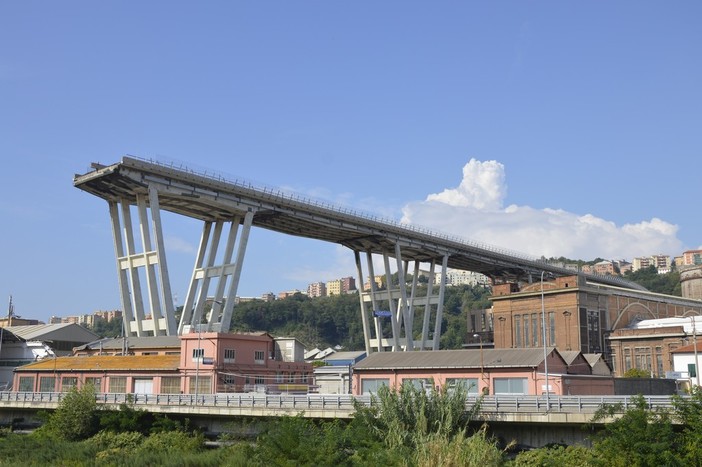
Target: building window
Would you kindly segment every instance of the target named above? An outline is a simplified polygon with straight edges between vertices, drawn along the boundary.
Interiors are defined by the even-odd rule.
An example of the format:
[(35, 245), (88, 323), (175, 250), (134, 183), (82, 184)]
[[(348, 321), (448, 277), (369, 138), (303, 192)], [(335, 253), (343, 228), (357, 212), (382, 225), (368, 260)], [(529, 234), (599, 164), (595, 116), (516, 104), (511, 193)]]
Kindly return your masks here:
[(535, 313), (531, 315), (532, 323), (532, 347), (539, 347), (539, 333), (537, 330), (539, 329), (537, 313), (536, 315)]
[(478, 378), (446, 378), (446, 386), (449, 392), (453, 390), (453, 389), (463, 385), (468, 394), (478, 394)]
[(202, 348), (194, 348), (192, 351), (192, 361), (197, 361), (198, 359), (202, 359), (204, 356), (204, 349)]
[(28, 376), (23, 376), (19, 378), (19, 388), (18, 388), (20, 392), (33, 392), (34, 390), (34, 377)]
[(624, 372), (626, 372), (632, 368), (631, 348), (625, 348), (624, 351)]
[(519, 315), (515, 315), (514, 319), (515, 333), (515, 346), (518, 348), (522, 347), (521, 321), (521, 316)]
[(39, 392), (55, 392), (56, 388), (55, 386), (56, 382), (56, 377), (40, 377), (39, 382)]
[(658, 345), (655, 349), (656, 353), (656, 362), (657, 376), (661, 378), (665, 376), (665, 372), (663, 362), (662, 347)]
[(651, 352), (651, 347), (636, 347), (634, 350), (634, 357), (635, 367), (639, 369), (651, 371), (652, 367)]
[(530, 345), (530, 338), (529, 315), (525, 313), (524, 318), (524, 346), (527, 347)]
[(613, 348), (612, 347), (610, 354), (611, 363), (612, 367), (613, 374), (617, 374), (618, 363), (617, 360), (618, 356), (615, 349)]
[(254, 360), (256, 364), (264, 364), (265, 362), (265, 353), (264, 351), (256, 350), (254, 354)]
[(85, 380), (85, 384), (87, 385), (91, 385), (94, 387), (95, 391), (99, 393), (100, 392), (102, 391), (101, 382), (101, 378), (99, 377), (86, 377)]
[(235, 375), (231, 374), (223, 374), (222, 376), (222, 380), (225, 385), (234, 385), (236, 381), (236, 379)]
[(126, 389), (127, 377), (109, 377), (109, 393), (126, 393)]
[(282, 383), (283, 381), (283, 374), (281, 372), (277, 372), (276, 374), (275, 381), (277, 383)]
[(263, 376), (261, 375), (257, 375), (256, 377), (255, 375), (254, 384), (257, 385), (263, 385), (265, 384), (265, 380)]
[(549, 345), (554, 347), (556, 340), (555, 312), (550, 312), (548, 313), (549, 319)]
[(181, 378), (178, 376), (165, 376), (161, 378), (160, 394), (179, 394), (181, 391)]
[(234, 363), (235, 361), (236, 352), (235, 349), (224, 349), (224, 363)]
[(389, 379), (383, 378), (366, 378), (361, 380), (362, 388), (362, 394), (376, 393), (381, 386), (389, 386)]
[(494, 394), (527, 394), (527, 378), (518, 378), (496, 378), (493, 380), (494, 390)]
[[(196, 393), (199, 394), (211, 394), (211, 376), (203, 376), (195, 377), (191, 376), (190, 378), (189, 393), (192, 394)], [(196, 388), (196, 383), (197, 385), (197, 391)]]
[(295, 374), (293, 372), (289, 372), (291, 373), (288, 373), (288, 383), (294, 383), (295, 381)]
[(78, 382), (78, 378), (76, 377), (62, 377), (61, 384), (61, 391), (63, 392), (67, 392), (71, 390), (71, 388), (77, 387)]
[(422, 390), (430, 390), (433, 384), (432, 380), (427, 378), (402, 378), (402, 385), (407, 384), (412, 385), (415, 389)]

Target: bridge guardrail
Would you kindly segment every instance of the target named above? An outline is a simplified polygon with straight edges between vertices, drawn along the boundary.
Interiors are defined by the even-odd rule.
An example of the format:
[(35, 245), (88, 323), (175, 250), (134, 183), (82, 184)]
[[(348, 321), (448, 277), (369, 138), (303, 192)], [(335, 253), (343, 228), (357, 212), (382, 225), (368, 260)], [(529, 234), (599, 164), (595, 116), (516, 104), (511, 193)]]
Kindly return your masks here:
[[(632, 396), (528, 396), (506, 395), (482, 396), (468, 396), (467, 401), (467, 408), (480, 401), (480, 413), (536, 413), (540, 412), (563, 413), (581, 413), (592, 414), (605, 405), (622, 404), (622, 413), (632, 406)], [(664, 409), (669, 410), (673, 408), (672, 398), (668, 396), (643, 396), (649, 409)]]
[[(342, 394), (274, 395), (251, 393), (187, 394), (143, 394), (101, 393), (96, 395), (96, 401), (100, 404), (111, 405), (128, 404), (140, 406), (192, 406), (230, 408), (289, 409), (300, 410), (334, 410), (353, 413), (355, 401), (364, 406), (370, 406), (374, 402), (370, 395), (357, 396)], [(466, 399), (466, 410), (471, 409), (476, 403), (480, 403), (479, 413), (488, 414), (511, 413), (594, 413), (604, 405), (622, 404), (622, 412), (632, 405), (632, 396), (548, 396), (498, 395), (470, 396)], [(13, 406), (19, 403), (53, 406), (59, 403), (66, 393), (47, 392), (0, 392), (0, 406)], [(643, 396), (650, 409), (673, 409), (671, 396)]]

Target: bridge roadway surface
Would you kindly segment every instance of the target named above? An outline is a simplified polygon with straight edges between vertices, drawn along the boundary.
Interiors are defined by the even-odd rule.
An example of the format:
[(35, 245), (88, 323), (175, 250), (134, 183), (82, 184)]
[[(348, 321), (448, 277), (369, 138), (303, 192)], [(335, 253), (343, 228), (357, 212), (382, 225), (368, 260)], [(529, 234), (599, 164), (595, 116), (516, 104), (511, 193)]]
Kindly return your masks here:
[[(355, 251), (379, 254), (394, 252), (396, 243), (402, 247), (403, 261), (431, 262), (447, 256), (448, 268), (478, 272), (498, 281), (531, 281), (545, 271), (554, 277), (574, 275), (574, 271), (514, 252), (427, 230), (423, 228), (380, 218), (298, 196), (281, 190), (255, 186), (248, 182), (228, 179), (214, 173), (197, 173), (185, 167), (126, 156), (120, 162), (109, 165), (93, 163), (91, 172), (73, 177), (75, 187), (111, 202), (136, 204), (137, 195), (147, 195), (150, 186), (157, 188), (160, 208), (178, 214), (205, 221), (230, 221), (251, 211), (254, 215), (252, 225), (282, 233), (341, 244)], [(617, 277), (592, 274), (582, 274), (591, 282), (645, 291), (641, 286)]]

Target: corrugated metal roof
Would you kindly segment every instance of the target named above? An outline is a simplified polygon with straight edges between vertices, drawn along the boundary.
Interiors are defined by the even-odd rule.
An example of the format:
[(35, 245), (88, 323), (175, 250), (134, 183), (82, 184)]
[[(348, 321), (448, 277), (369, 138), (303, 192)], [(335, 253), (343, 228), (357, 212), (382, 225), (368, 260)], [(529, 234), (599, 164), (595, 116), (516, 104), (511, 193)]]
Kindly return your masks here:
[(10, 326), (6, 328), (19, 337), (25, 340), (36, 340), (49, 341), (47, 340), (74, 342), (90, 342), (96, 340), (99, 336), (86, 328), (82, 326), (72, 323), (59, 323), (57, 324), (46, 324), (32, 325)]
[[(385, 369), (424, 369), (447, 368), (493, 368), (520, 367), (537, 368), (544, 360), (544, 349), (533, 349), (521, 348), (519, 349), (483, 349), (481, 361), (481, 350), (450, 350), (399, 352), (376, 352), (365, 358), (353, 367), (358, 370)], [(552, 348), (549, 352), (558, 352)]]
[(177, 370), (180, 362), (180, 356), (176, 355), (150, 355), (146, 356), (74, 356), (42, 359), (42, 360), (19, 367), (14, 371), (65, 371), (69, 370), (82, 371), (138, 370)]
[(347, 351), (343, 352), (336, 352), (333, 354), (328, 356), (323, 359), (327, 361), (342, 360), (353, 360), (357, 359), (362, 356), (365, 355), (365, 351)]
[[(162, 348), (170, 347), (179, 349), (181, 345), (179, 336), (150, 336), (146, 337), (129, 337), (126, 339), (129, 349), (139, 349)], [(124, 342), (124, 338), (107, 338), (88, 343), (83, 347), (92, 349), (119, 350), (123, 348)]]

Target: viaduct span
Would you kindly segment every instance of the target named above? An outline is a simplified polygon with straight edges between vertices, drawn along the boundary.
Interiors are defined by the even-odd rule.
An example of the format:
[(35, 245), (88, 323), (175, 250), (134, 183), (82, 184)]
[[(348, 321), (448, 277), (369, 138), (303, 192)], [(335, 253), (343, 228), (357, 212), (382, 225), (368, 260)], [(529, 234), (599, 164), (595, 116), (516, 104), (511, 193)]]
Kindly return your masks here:
[[(125, 329), (131, 336), (180, 335), (197, 326), (201, 330), (228, 332), (249, 237), (254, 227), (343, 245), (353, 252), (359, 286), (369, 281), (372, 289), (359, 293), (366, 351), (437, 350), (439, 344), (446, 268), (483, 273), (494, 282), (532, 281), (545, 273), (551, 277), (573, 275), (574, 271), (515, 253), (348, 210), (239, 180), (229, 180), (213, 173), (199, 173), (185, 167), (124, 156), (121, 161), (110, 165), (93, 163), (88, 173), (74, 175), (74, 186), (107, 201), (112, 227)], [(203, 221), (202, 234), (180, 321), (177, 324), (169, 279), (161, 218), (162, 210)], [(638, 285), (610, 276), (585, 275), (590, 282), (640, 289)], [(418, 293), (417, 280), (420, 264), (428, 266), (430, 276), (426, 292)], [(375, 282), (374, 259), (381, 258), (387, 287), (380, 291)], [(421, 335), (413, 333), (415, 319), (422, 319)], [(411, 273), (414, 281), (408, 285), (404, 277)], [(436, 274), (443, 276), (436, 287), (433, 283)], [(392, 269), (397, 270), (397, 280), (393, 281)], [(386, 318), (390, 321), (389, 329), (382, 323)]]

